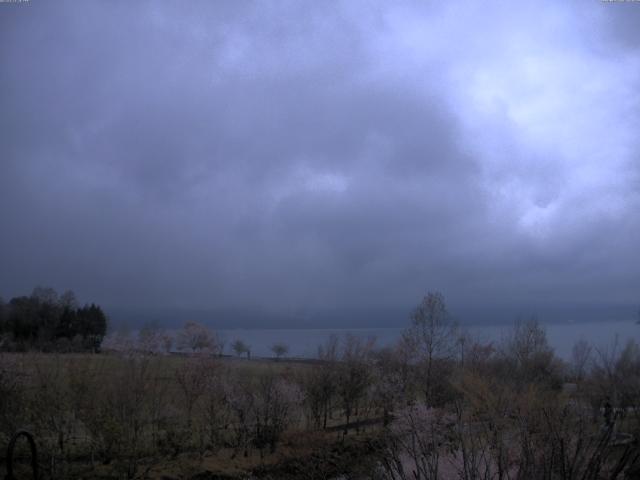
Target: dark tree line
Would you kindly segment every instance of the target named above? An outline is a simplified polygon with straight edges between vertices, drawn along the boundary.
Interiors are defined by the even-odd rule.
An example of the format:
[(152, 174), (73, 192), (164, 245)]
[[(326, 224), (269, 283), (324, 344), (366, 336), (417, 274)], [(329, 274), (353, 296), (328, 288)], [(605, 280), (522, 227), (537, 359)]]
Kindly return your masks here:
[(0, 298), (0, 350), (21, 351), (36, 349), (46, 351), (98, 351), (107, 330), (107, 317), (99, 306), (94, 304), (79, 306), (73, 291), (68, 291), (59, 296), (54, 289), (38, 287), (28, 296), (13, 297), (7, 304)]

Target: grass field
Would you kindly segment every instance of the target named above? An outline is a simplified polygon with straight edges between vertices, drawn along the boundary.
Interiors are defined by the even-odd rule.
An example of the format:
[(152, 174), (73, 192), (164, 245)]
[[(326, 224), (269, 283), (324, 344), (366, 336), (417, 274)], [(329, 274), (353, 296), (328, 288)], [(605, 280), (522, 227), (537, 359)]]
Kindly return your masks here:
[[(416, 471), (420, 479), (524, 478), (553, 480), (596, 479), (626, 479), (640, 473), (639, 433), (640, 429), (640, 347), (632, 340), (622, 349), (571, 363), (562, 362), (544, 340), (544, 333), (535, 323), (516, 327), (514, 336), (498, 348), (483, 343), (468, 344), (464, 358), (429, 356), (405, 343), (389, 349), (376, 349), (371, 341), (350, 336), (323, 346), (316, 361), (252, 359), (208, 355), (159, 355), (130, 350), (117, 353), (85, 354), (0, 353), (0, 443), (6, 444), (14, 431), (26, 429), (35, 436), (43, 479), (97, 478), (102, 479), (344, 479), (409, 480)], [(27, 459), (24, 443), (18, 451), (24, 465)]]
[[(38, 445), (39, 459), (45, 474), (54, 478), (190, 478), (203, 474), (242, 479), (254, 471), (267, 478), (280, 468), (297, 471), (304, 465), (316, 464), (317, 469), (339, 475), (340, 464), (345, 464), (341, 451), (366, 450), (366, 441), (375, 440), (375, 428), (344, 436), (339, 426), (345, 421), (338, 408), (332, 410), (327, 430), (312, 429), (305, 415), (302, 396), (297, 386), (313, 366), (309, 361), (196, 357), (177, 355), (67, 354), (3, 354), (1, 358), (4, 413), (2, 417), (2, 438), (6, 445), (10, 431), (24, 429), (34, 433)], [(255, 440), (256, 425), (277, 431), (278, 439)], [(349, 459), (350, 468), (357, 468), (356, 462)], [(303, 468), (294, 478), (303, 478)]]

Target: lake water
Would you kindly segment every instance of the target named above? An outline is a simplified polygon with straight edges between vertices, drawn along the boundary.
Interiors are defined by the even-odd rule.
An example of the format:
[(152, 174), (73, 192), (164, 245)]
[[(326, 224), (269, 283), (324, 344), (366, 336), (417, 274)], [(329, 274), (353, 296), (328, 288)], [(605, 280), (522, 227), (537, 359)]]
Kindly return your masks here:
[[(238, 338), (251, 346), (252, 355), (258, 357), (273, 357), (270, 347), (275, 343), (282, 342), (289, 346), (289, 357), (316, 357), (318, 345), (322, 344), (332, 335), (342, 336), (348, 334), (364, 337), (376, 337), (378, 346), (388, 345), (398, 340), (404, 328), (373, 328), (369, 329), (256, 329), (218, 330), (218, 334), (226, 341), (224, 354), (232, 354), (231, 343)], [(617, 337), (618, 348), (622, 348), (629, 339), (634, 339), (640, 343), (640, 325), (633, 322), (591, 322), (589, 323), (554, 324), (543, 325), (547, 333), (548, 340), (558, 356), (566, 359), (570, 357), (574, 343), (582, 338), (598, 349), (611, 349)], [(465, 328), (473, 337), (485, 341), (498, 342), (510, 333), (513, 327), (508, 325), (502, 326), (471, 326)]]

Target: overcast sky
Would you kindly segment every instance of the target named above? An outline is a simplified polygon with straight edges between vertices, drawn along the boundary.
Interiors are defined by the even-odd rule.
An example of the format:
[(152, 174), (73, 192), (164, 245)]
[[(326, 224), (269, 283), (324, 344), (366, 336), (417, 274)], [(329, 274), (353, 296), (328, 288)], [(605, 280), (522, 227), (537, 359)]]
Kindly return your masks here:
[(80, 298), (112, 306), (226, 308), (247, 307), (287, 313), (325, 308), (368, 307), (411, 307), (429, 290), (441, 290), (451, 306), (499, 305), (610, 304), (638, 305), (640, 296), (640, 3), (595, 1), (409, 2), (368, 1), (56, 2), (33, 0), (25, 3), (0, 3), (0, 294), (5, 298), (30, 292), (36, 284), (75, 290)]

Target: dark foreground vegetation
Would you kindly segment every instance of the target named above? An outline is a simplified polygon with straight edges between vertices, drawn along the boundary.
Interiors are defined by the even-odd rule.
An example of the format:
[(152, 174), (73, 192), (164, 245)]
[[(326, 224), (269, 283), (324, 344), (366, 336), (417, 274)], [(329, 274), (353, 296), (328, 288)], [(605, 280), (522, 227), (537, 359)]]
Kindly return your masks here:
[(461, 479), (465, 480), (548, 479), (640, 479), (640, 409), (640, 348), (634, 341), (599, 352), (584, 342), (576, 342), (571, 362), (560, 361), (548, 345), (544, 330), (534, 321), (516, 323), (510, 336), (498, 344), (483, 343), (468, 337), (450, 322), (441, 295), (428, 294), (416, 310), (402, 339), (393, 347), (377, 348), (374, 340), (351, 337), (332, 339), (319, 348), (316, 361), (288, 360), (276, 352), (277, 360), (220, 357), (220, 345), (204, 327), (189, 323), (178, 339), (184, 354), (169, 354), (165, 336), (147, 329), (136, 341), (113, 341), (109, 352), (98, 354), (13, 353), (0, 356), (0, 439), (5, 446), (11, 433), (23, 427), (33, 432), (39, 447), (41, 468), (45, 478), (350, 479)]
[(59, 296), (54, 289), (38, 287), (34, 289), (30, 296), (13, 297), (6, 305), (0, 297), (0, 351), (19, 351), (36, 350), (48, 352), (54, 351), (63, 352), (98, 351), (107, 330), (107, 319), (101, 308), (95, 304), (79, 306), (73, 291), (68, 291)]

